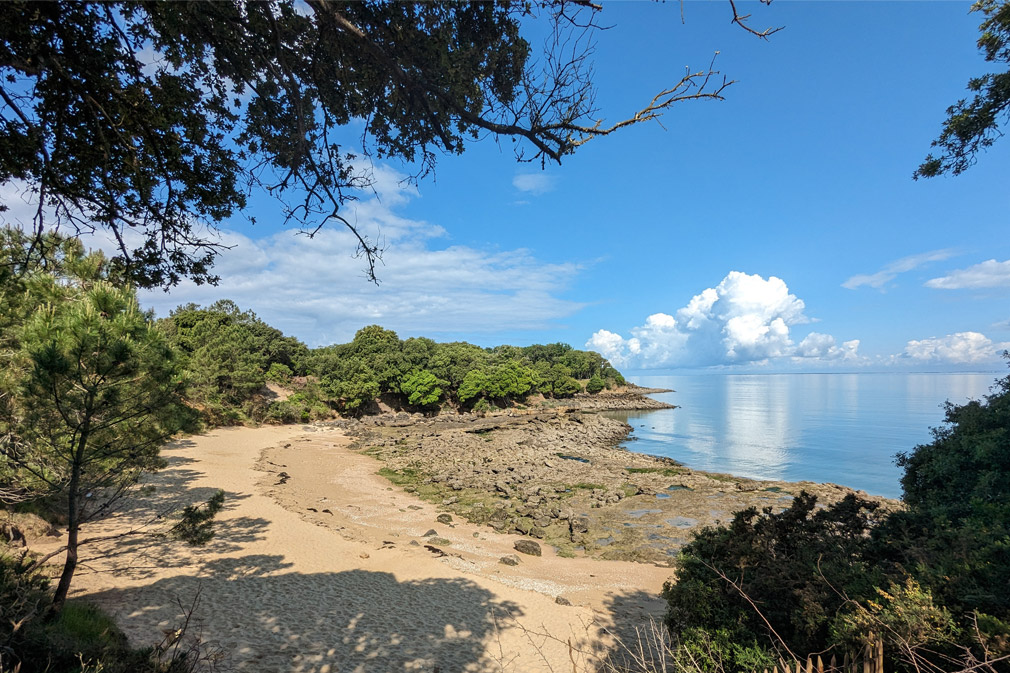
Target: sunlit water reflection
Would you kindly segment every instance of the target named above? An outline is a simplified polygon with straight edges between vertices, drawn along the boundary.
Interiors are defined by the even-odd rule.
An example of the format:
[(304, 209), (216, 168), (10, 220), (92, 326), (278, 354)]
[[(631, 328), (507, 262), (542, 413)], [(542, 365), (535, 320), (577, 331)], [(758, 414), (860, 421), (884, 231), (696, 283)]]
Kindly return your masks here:
[(627, 421), (634, 429), (626, 448), (638, 452), (671, 457), (695, 469), (728, 473), (755, 478), (832, 482), (890, 497), (900, 496), (900, 471), (893, 462), (895, 454), (931, 440), (930, 429), (942, 423), (944, 400), (960, 403), (986, 395), (997, 374), (826, 374), (712, 375), (651, 376), (629, 377), (638, 385), (672, 389), (677, 392), (655, 395), (657, 399), (679, 405), (679, 409), (625, 413), (614, 412), (607, 414)]

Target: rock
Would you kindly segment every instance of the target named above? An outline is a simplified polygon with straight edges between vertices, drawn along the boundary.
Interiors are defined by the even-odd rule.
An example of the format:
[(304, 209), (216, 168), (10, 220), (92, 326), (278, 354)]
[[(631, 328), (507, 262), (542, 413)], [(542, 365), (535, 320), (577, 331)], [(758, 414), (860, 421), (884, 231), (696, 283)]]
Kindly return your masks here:
[(758, 490), (760, 485), (756, 482), (749, 481), (751, 482), (737, 482), (736, 488), (741, 491), (754, 491)]
[(27, 542), (23, 531), (16, 525), (12, 523), (5, 523), (0, 526), (0, 533), (9, 545), (21, 547), (26, 546)]
[(529, 530), (529, 535), (536, 538), (541, 539), (546, 538), (546, 531), (542, 528), (538, 526), (534, 526)]
[(546, 518), (539, 518), (534, 521), (537, 527), (543, 528), (547, 528), (551, 523), (551, 519), (544, 517)]
[(556, 604), (564, 606), (570, 606), (573, 604), (568, 599), (560, 595), (556, 597), (555, 602)]
[(514, 544), (514, 549), (519, 552), (525, 554), (540, 557), (542, 554), (540, 545), (532, 540), (517, 540)]
[(572, 535), (588, 533), (590, 523), (588, 517), (582, 516), (574, 517), (574, 516), (569, 519), (569, 528)]
[(519, 557), (513, 554), (509, 554), (500, 558), (499, 563), (510, 566), (517, 566), (521, 563)]
[(415, 510), (419, 510), (424, 509), (420, 506), (414, 505), (409, 505), (408, 504), (407, 509), (417, 511)]
[(441, 513), (436, 518), (436, 522), (447, 525), (452, 523), (453, 520), (451, 515), (447, 513)]
[(437, 532), (433, 529), (429, 529), (422, 537), (426, 537), (437, 536)]
[(420, 544), (419, 542), (415, 540), (411, 540), (409, 544), (411, 545), (409, 546), (420, 546)]

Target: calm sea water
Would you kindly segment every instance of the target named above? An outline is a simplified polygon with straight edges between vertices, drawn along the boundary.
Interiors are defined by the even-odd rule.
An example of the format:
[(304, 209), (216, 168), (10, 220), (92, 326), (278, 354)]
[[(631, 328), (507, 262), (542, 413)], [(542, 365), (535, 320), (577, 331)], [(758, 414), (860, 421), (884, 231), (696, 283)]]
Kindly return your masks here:
[(653, 397), (680, 406), (676, 409), (607, 414), (627, 421), (634, 429), (626, 446), (631, 451), (671, 457), (694, 469), (727, 473), (754, 478), (832, 482), (888, 497), (900, 497), (900, 471), (894, 463), (895, 454), (931, 440), (930, 428), (942, 424), (944, 400), (960, 403), (986, 395), (999, 374), (860, 374), (701, 375), (628, 377), (638, 385), (675, 390)]

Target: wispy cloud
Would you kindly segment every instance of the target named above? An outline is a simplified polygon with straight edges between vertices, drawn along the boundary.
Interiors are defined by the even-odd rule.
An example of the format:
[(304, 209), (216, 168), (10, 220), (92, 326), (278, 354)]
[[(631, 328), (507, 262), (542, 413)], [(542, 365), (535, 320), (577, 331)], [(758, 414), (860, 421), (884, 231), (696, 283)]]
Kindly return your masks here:
[(858, 339), (838, 345), (830, 334), (809, 333), (797, 346), (791, 338), (791, 328), (811, 322), (804, 312), (805, 303), (791, 293), (783, 280), (773, 276), (768, 278), (732, 270), (716, 287), (705, 289), (674, 314), (658, 313), (649, 316), (643, 325), (631, 329), (629, 338), (605, 329), (595, 332), (586, 345), (604, 355), (616, 365), (638, 368), (688, 367), (753, 363), (779, 359), (833, 361), (858, 359)]
[(934, 278), (926, 282), (924, 286), (936, 289), (976, 289), (1002, 287), (1010, 287), (1010, 260), (998, 262), (993, 258), (967, 268), (953, 271), (945, 276)]
[(205, 304), (221, 298), (229, 298), (281, 329), (316, 345), (348, 341), (360, 327), (374, 322), (406, 334), (458, 334), (546, 328), (579, 310), (584, 305), (559, 297), (581, 270), (577, 263), (546, 264), (524, 249), (493, 251), (445, 244), (445, 230), (434, 224), (400, 217), (395, 209), (413, 196), (413, 190), (403, 186), (398, 175), (382, 168), (375, 177), (376, 195), (348, 206), (348, 215), (362, 231), (383, 240), (387, 246), (378, 273), (381, 283), (377, 286), (364, 280), (362, 262), (354, 259), (355, 241), (351, 233), (341, 228), (324, 229), (311, 239), (286, 231), (255, 240), (235, 231), (222, 231), (223, 242), (234, 247), (222, 253), (214, 270), (223, 278), (217, 287), (184, 283), (167, 294), (158, 291), (144, 292), (142, 302), (163, 315), (180, 303), (193, 302)]
[(954, 255), (955, 251), (948, 249), (942, 249), (901, 258), (886, 265), (878, 271), (872, 274), (860, 274), (850, 277), (841, 286), (850, 289), (855, 289), (864, 285), (878, 289), (882, 288), (900, 274), (911, 271), (928, 263), (947, 259)]
[(535, 195), (539, 195), (553, 191), (557, 185), (557, 177), (546, 173), (539, 172), (537, 173), (524, 173), (518, 174), (513, 178), (512, 183), (515, 188), (521, 192)]

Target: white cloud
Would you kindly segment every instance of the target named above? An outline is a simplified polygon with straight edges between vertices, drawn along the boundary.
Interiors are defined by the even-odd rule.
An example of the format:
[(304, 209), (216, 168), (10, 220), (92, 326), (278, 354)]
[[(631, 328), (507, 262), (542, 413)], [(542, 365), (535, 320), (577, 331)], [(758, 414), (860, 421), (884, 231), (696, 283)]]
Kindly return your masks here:
[(843, 342), (841, 346), (837, 346), (835, 338), (831, 335), (811, 332), (798, 345), (794, 353), (794, 358), (805, 359), (810, 358), (824, 360), (832, 360), (853, 361), (859, 359), (858, 350), (861, 341), (857, 339)]
[(649, 316), (643, 325), (633, 328), (628, 339), (606, 329), (594, 333), (586, 345), (598, 351), (618, 366), (641, 368), (679, 367), (750, 363), (785, 357), (830, 360), (852, 360), (857, 358), (858, 340), (848, 341), (837, 347), (833, 336), (814, 333), (808, 335), (797, 347), (790, 338), (790, 327), (811, 322), (804, 313), (805, 303), (790, 292), (785, 282), (774, 276), (767, 278), (732, 270), (716, 287), (705, 289), (674, 314), (658, 313)]
[(957, 333), (938, 338), (934, 337), (920, 340), (912, 340), (908, 342), (901, 357), (921, 362), (960, 364), (974, 364), (998, 361), (1000, 352), (1010, 347), (1010, 343), (996, 343), (980, 333), (970, 331)]
[(521, 192), (539, 195), (552, 191), (556, 188), (557, 182), (556, 177), (542, 172), (536, 173), (523, 173), (515, 175), (512, 181), (513, 186)]
[(143, 293), (142, 302), (162, 315), (181, 303), (193, 302), (207, 304), (221, 298), (230, 298), (276, 327), (316, 345), (347, 341), (363, 325), (377, 323), (406, 334), (468, 333), (545, 328), (580, 309), (583, 305), (557, 297), (580, 270), (577, 264), (545, 264), (526, 250), (488, 251), (462, 246), (438, 245), (445, 233), (442, 227), (401, 217), (393, 209), (410, 198), (414, 190), (403, 185), (401, 176), (385, 168), (377, 168), (373, 188), (377, 195), (347, 206), (348, 219), (372, 238), (380, 237), (387, 247), (377, 271), (381, 283), (377, 286), (365, 281), (362, 260), (354, 258), (355, 240), (349, 231), (336, 225), (328, 226), (311, 239), (286, 230), (256, 241), (236, 231), (222, 231), (223, 242), (234, 247), (221, 253), (214, 270), (222, 279), (218, 286), (198, 286), (186, 281), (167, 294), (157, 290)]
[(925, 286), (936, 289), (969, 289), (1003, 287), (1010, 287), (1010, 260), (998, 263), (994, 258), (966, 268), (954, 271), (945, 276), (932, 279), (926, 282)]
[(910, 256), (891, 262), (875, 273), (854, 275), (845, 281), (841, 286), (850, 289), (855, 289), (864, 285), (876, 288), (882, 288), (899, 274), (911, 271), (927, 263), (944, 260), (952, 256), (955, 251), (948, 249), (943, 249)]

